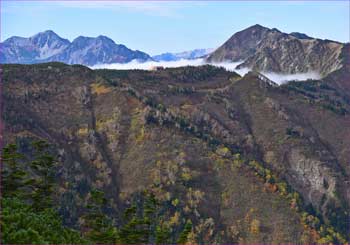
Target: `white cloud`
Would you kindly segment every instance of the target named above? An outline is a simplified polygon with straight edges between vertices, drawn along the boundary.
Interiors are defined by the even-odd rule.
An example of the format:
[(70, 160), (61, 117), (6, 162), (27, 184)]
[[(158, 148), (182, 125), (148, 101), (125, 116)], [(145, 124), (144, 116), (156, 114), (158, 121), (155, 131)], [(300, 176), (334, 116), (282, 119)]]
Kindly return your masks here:
[(309, 72), (305, 73), (289, 74), (268, 73), (262, 73), (271, 80), (279, 84), (281, 84), (285, 83), (289, 81), (301, 81), (311, 79), (321, 79), (321, 77), (319, 73), (315, 72)]
[[(145, 70), (149, 70), (156, 66), (162, 66), (165, 68), (171, 68), (187, 66), (197, 66), (209, 64), (202, 59), (198, 59), (190, 60), (182, 59), (178, 61), (164, 61), (158, 62), (154, 61), (140, 62), (134, 60), (128, 63), (120, 64), (122, 63), (108, 64), (103, 64), (97, 65), (90, 67), (93, 69), (105, 69), (128, 70), (132, 70), (136, 69)], [(300, 81), (310, 79), (320, 79), (321, 77), (318, 72), (313, 72), (293, 74), (283, 74), (268, 72), (270, 73), (262, 72), (262, 73), (271, 80), (279, 84), (285, 83), (289, 81)], [(248, 68), (236, 69), (237, 65), (241, 64), (243, 62), (224, 62), (222, 63), (212, 63), (211, 65), (222, 67), (229, 71), (233, 71), (237, 73), (242, 76), (251, 70)]]
[(212, 65), (222, 67), (229, 71), (233, 71), (237, 73), (241, 76), (243, 76), (248, 72), (251, 70), (248, 68), (236, 69), (237, 66), (243, 62), (244, 61), (239, 61), (241, 62), (226, 62), (216, 63), (212, 63)]
[[(317, 72), (298, 73), (296, 74), (283, 74), (271, 72), (260, 72), (264, 75), (273, 81), (280, 85), (289, 81), (300, 81), (310, 79), (320, 79), (321, 77), (319, 73)], [(237, 66), (243, 62), (224, 62), (226, 63), (222, 63), (212, 64), (214, 65), (223, 67), (229, 71), (233, 71), (237, 73), (243, 77), (246, 73), (250, 71), (250, 70), (251, 69), (247, 68), (236, 69)]]
[(102, 64), (91, 67), (93, 69), (108, 69), (127, 70), (139, 69), (144, 70), (149, 70), (153, 67), (158, 66), (162, 66), (166, 68), (170, 68), (186, 66), (198, 66), (206, 64), (204, 63), (203, 59), (196, 59), (192, 60), (180, 59), (182, 60), (175, 61), (171, 61), (155, 62), (157, 61), (139, 62), (135, 60), (134, 60), (128, 63), (120, 64), (122, 63), (108, 64)]

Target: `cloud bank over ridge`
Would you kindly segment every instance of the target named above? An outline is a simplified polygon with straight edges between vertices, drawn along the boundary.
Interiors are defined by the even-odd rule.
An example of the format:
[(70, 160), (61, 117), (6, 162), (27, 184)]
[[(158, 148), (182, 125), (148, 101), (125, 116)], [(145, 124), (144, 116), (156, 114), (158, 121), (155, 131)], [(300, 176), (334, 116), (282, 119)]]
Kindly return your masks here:
[[(220, 67), (224, 67), (226, 70), (233, 71), (237, 73), (242, 76), (251, 70), (249, 68), (237, 69), (235, 68), (242, 62), (234, 62), (212, 63), (207, 63), (202, 59), (194, 59), (192, 60), (182, 59), (177, 61), (162, 61), (158, 62), (154, 61), (140, 62), (134, 60), (128, 63), (101, 64), (90, 67), (90, 68), (95, 69), (105, 69), (128, 70), (132, 70), (136, 69), (143, 70), (149, 70), (156, 66), (161, 66), (165, 68), (172, 68), (186, 66), (198, 66), (208, 64)], [(273, 81), (279, 84), (285, 83), (289, 81), (301, 81), (309, 79), (320, 79), (321, 77), (319, 73), (315, 72), (302, 73), (294, 74), (280, 74), (271, 72), (263, 74)]]

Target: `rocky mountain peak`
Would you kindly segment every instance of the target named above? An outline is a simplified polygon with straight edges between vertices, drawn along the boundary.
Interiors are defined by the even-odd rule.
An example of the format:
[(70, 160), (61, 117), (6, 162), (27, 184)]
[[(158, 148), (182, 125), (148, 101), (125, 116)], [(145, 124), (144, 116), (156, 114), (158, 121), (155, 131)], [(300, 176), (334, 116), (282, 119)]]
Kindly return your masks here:
[(130, 50), (126, 46), (116, 44), (113, 40), (106, 36), (101, 35), (96, 37), (91, 37), (79, 36), (71, 42), (69, 40), (61, 38), (61, 37), (51, 30), (46, 30), (48, 31), (41, 32), (29, 38), (17, 37), (11, 37), (4, 42), (0, 51), (2, 63), (37, 63), (51, 61), (57, 61), (72, 64), (94, 65), (104, 63), (121, 63), (128, 62), (134, 59), (142, 61), (152, 59), (149, 55), (143, 52)]
[(32, 44), (36, 46), (41, 47), (47, 46), (47, 48), (59, 48), (63, 46), (67, 47), (70, 43), (70, 41), (66, 39), (61, 38), (61, 37), (51, 30), (46, 30), (48, 31), (41, 32), (29, 38), (29, 40)]
[(53, 31), (51, 30), (45, 30), (47, 31), (40, 32), (36, 34), (33, 36), (31, 37), (37, 37), (44, 36), (54, 38), (61, 38), (60, 36)]
[(256, 25), (253, 25), (245, 29), (246, 30), (265, 30), (270, 29), (259, 24), (254, 24)]
[(115, 43), (112, 39), (108, 37), (103, 35), (99, 35), (96, 39), (107, 42)]
[(342, 67), (342, 62), (341, 55), (343, 44), (334, 41), (324, 40), (313, 38), (301, 33), (293, 32), (290, 34), (284, 33), (275, 28), (270, 29), (257, 24), (246, 29), (236, 33), (221, 46), (209, 55), (207, 62), (234, 62), (243, 61), (239, 68), (247, 68), (258, 71), (269, 72), (293, 74), (297, 73), (318, 72), (322, 75), (326, 75)]

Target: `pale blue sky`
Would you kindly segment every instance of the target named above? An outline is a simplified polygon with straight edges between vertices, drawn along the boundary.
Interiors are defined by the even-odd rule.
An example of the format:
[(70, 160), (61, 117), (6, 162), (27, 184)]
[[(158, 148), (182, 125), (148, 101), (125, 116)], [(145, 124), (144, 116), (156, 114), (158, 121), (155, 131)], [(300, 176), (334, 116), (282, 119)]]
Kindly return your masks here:
[(56, 1), (3, 1), (1, 3), (1, 41), (13, 35), (27, 37), (48, 29), (52, 30), (62, 37), (72, 40), (80, 35), (89, 36), (107, 35), (117, 43), (122, 43), (130, 48), (144, 51), (152, 55), (168, 51), (175, 52), (200, 48), (214, 48), (220, 45), (236, 32), (257, 23), (271, 28), (275, 27), (284, 32), (299, 31), (318, 38), (337, 40), (343, 42), (349, 42), (349, 1), (286, 1), (282, 2), (274, 1), (236, 1), (214, 2), (206, 1), (200, 2), (178, 1), (166, 2), (162, 1), (152, 2), (123, 2), (109, 1), (105, 2), (79, 1), (74, 2), (66, 1), (62, 2)]

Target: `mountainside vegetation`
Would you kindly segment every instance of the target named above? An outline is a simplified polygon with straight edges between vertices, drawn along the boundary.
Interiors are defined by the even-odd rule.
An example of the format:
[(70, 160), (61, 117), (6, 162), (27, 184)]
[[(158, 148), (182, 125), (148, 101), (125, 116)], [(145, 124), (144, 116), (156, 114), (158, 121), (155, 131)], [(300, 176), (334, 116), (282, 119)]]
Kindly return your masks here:
[(224, 69), (211, 66), (169, 68), (155, 71), (127, 70), (94, 70), (78, 65), (71, 66), (60, 63), (45, 63), (33, 65), (2, 65), (3, 107), (2, 119), (5, 123), (4, 140), (7, 145), (3, 150), (2, 195), (2, 219), (3, 243), (101, 243), (105, 244), (176, 243), (243, 243), (344, 244), (350, 241), (349, 226), (350, 184), (350, 95), (343, 88), (349, 84), (346, 70), (340, 70), (320, 80), (293, 82), (275, 87), (260, 79), (256, 73), (249, 73), (243, 77)]

